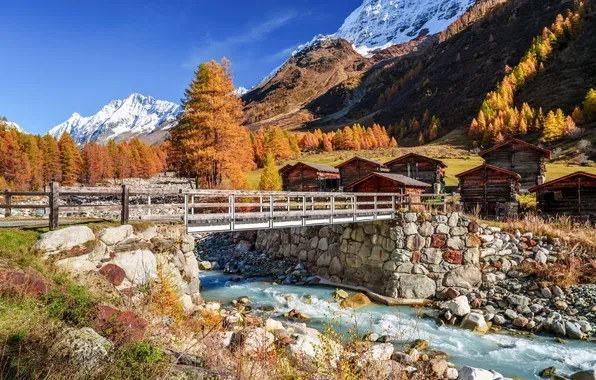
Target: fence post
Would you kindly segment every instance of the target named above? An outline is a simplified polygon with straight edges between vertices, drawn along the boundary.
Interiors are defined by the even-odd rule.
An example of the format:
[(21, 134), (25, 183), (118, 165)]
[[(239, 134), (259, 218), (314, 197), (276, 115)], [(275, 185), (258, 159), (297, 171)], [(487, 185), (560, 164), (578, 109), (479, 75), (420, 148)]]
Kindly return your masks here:
[(447, 194), (443, 195), (445, 196), (441, 195), (443, 206), (443, 212), (446, 213), (447, 211), (447, 205), (448, 201), (447, 198)]
[(456, 212), (457, 211), (456, 202), (456, 194), (454, 191), (452, 194), (452, 212)]
[(274, 197), (275, 196), (271, 195), (269, 197), (269, 228), (272, 229), (274, 225)]
[(11, 195), (7, 194), (10, 192), (10, 189), (6, 188), (5, 191), (4, 197), (5, 199), (5, 203), (7, 207), (5, 210), (5, 217), (10, 217), (11, 215), (11, 207), (10, 209), (11, 203)]
[(408, 194), (408, 212), (411, 212), (412, 210), (412, 202), (413, 204), (411, 194)]
[(188, 217), (189, 215), (188, 194), (185, 194), (184, 197), (184, 221), (187, 231), (188, 229)]
[(53, 182), (50, 184), (49, 207), (50, 211), (49, 220), (49, 227), (50, 231), (54, 231), (58, 229), (59, 225), (59, 185), (57, 182)]
[(121, 221), (121, 225), (123, 225), (128, 224), (129, 218), (129, 189), (127, 185), (122, 185), (122, 200)]

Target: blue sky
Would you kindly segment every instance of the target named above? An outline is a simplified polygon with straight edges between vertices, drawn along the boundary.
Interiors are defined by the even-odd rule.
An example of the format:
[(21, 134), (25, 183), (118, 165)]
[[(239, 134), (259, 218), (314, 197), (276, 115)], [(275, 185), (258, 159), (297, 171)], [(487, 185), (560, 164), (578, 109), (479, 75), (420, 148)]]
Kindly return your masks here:
[(178, 103), (199, 62), (227, 57), (232, 61), (236, 86), (252, 87), (284, 61), (295, 47), (310, 40), (315, 34), (334, 33), (349, 14), (361, 4), (361, 0), (302, 0), (298, 1), (260, 0), (253, 1), (153, 0), (134, 1), (130, 0), (0, 0), (0, 114), (17, 123), (30, 133), (43, 134), (76, 112), (89, 117), (111, 100), (124, 98), (135, 92)]

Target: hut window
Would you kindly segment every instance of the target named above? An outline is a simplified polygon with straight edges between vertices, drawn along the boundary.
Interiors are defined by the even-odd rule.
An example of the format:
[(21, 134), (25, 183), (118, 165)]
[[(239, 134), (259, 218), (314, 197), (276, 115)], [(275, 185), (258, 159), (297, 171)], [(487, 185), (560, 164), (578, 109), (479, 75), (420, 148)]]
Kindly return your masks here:
[(325, 187), (328, 189), (334, 189), (339, 187), (339, 180), (337, 179), (326, 179), (325, 182)]

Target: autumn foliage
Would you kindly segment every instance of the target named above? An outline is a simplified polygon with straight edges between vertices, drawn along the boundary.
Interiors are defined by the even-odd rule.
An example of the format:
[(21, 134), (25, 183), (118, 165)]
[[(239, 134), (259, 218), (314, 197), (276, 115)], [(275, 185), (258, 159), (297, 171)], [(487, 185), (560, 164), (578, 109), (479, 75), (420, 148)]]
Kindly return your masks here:
[(181, 174), (198, 178), (202, 186), (208, 188), (220, 188), (226, 186), (239, 189), (246, 188), (247, 184), (246, 173), (256, 167), (249, 133), (242, 125), (244, 118), (241, 99), (235, 94), (229, 61), (224, 59), (220, 64), (214, 61), (201, 64), (198, 68), (193, 79), (185, 93), (182, 105), (184, 109), (177, 126), (172, 132), (169, 149), (169, 164)]
[(553, 24), (549, 27), (545, 27), (540, 35), (535, 38), (517, 66), (507, 69), (507, 73), (502, 81), (494, 91), (488, 93), (477, 116), (472, 121), (469, 131), (470, 136), (483, 145), (489, 145), (506, 137), (524, 135), (532, 131), (542, 131), (541, 142), (547, 142), (555, 140), (571, 132), (575, 127), (575, 122), (572, 117), (564, 115), (562, 110), (550, 111), (545, 115), (542, 109), (536, 110), (524, 102), (520, 108), (514, 106), (514, 95), (537, 75), (545, 66), (554, 52), (564, 46), (564, 42), (577, 36), (581, 29), (581, 20), (585, 5), (581, 2), (577, 2), (573, 10), (568, 10), (566, 18), (559, 14)]
[(116, 143), (112, 140), (106, 147), (93, 142), (78, 147), (67, 132), (56, 139), (50, 135), (40, 136), (25, 134), (9, 128), (0, 120), (0, 187), (6, 187), (16, 190), (38, 190), (51, 181), (57, 181), (64, 185), (72, 185), (76, 183), (95, 184), (106, 179), (137, 177), (148, 178), (166, 169), (166, 157), (164, 149), (158, 146), (149, 146), (135, 137), (129, 142)]

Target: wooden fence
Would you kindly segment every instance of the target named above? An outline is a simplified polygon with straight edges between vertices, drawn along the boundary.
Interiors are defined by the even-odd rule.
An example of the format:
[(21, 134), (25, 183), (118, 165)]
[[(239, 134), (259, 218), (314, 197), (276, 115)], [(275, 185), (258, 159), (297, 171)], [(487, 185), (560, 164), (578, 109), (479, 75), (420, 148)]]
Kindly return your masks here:
[[(119, 213), (121, 224), (129, 223), (131, 210), (142, 211), (136, 218), (144, 220), (173, 220), (184, 221), (189, 233), (216, 232), (346, 223), (393, 219), (397, 211), (420, 210), (444, 212), (461, 208), (456, 194), (419, 194), (351, 193), (232, 191), (204, 190), (168, 191), (153, 188), (130, 188), (124, 184), (121, 188), (97, 187), (62, 187), (53, 182), (44, 192), (13, 192), (6, 190), (0, 194), (5, 199), (0, 205), (0, 210), (4, 209), (5, 216), (10, 217), (13, 209), (41, 209), (48, 215), (50, 231), (58, 228), (60, 214), (104, 211)], [(173, 210), (168, 215), (155, 215), (152, 210)], [(78, 204), (72, 202), (72, 197), (78, 197)], [(35, 204), (30, 203), (37, 197)], [(104, 203), (110, 198), (109, 204)]]

